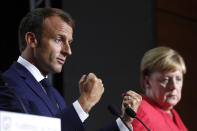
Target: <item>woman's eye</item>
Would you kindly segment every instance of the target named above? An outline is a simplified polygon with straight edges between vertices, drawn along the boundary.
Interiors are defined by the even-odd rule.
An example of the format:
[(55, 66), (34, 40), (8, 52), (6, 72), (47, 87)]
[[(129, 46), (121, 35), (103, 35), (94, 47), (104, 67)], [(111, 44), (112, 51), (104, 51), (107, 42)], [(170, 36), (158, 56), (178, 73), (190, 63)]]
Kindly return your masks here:
[(178, 77), (175, 79), (178, 81), (182, 81), (182, 78)]
[(168, 78), (164, 78), (163, 80), (162, 78), (162, 83), (167, 84), (169, 80)]

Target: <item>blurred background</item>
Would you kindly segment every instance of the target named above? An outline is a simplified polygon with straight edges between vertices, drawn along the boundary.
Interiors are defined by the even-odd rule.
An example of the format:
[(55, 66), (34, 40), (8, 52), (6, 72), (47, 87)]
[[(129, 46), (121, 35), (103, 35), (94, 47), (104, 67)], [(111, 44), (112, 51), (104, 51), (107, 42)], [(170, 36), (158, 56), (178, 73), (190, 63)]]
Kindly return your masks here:
[(85, 0), (81, 1), (73, 0), (21, 0), (19, 1), (3, 1), (1, 11), (1, 37), (0, 41), (1, 57), (0, 70), (5, 71), (20, 55), (18, 47), (18, 26), (22, 17), (32, 9), (40, 7), (53, 7), (60, 8), (70, 13), (76, 23), (76, 27), (74, 33), (74, 40), (72, 48), (73, 54), (68, 59), (63, 69), (62, 73), (51, 75), (51, 81), (64, 97), (68, 104), (72, 104), (79, 96), (78, 82), (81, 76), (90, 72), (94, 72), (97, 76), (101, 78), (104, 84), (105, 92), (100, 102), (93, 108), (87, 121), (88, 123), (87, 131), (93, 131), (116, 119), (117, 118), (110, 114), (107, 108), (108, 104), (116, 104), (120, 109), (122, 98), (121, 94), (128, 90), (133, 90), (142, 94), (139, 83), (139, 71), (140, 61), (144, 53), (148, 50), (154, 47), (163, 45), (168, 46), (176, 50), (182, 55), (185, 60), (187, 68), (187, 73), (185, 76), (182, 96), (182, 100), (175, 108), (181, 117), (188, 129), (193, 131), (197, 130), (195, 123), (197, 119), (196, 107), (197, 101), (196, 93), (197, 89), (195, 85), (197, 71), (196, 50), (195, 46), (197, 33), (197, 1), (195, 0), (135, 0), (130, 1), (128, 0), (121, 1), (115, 0)]

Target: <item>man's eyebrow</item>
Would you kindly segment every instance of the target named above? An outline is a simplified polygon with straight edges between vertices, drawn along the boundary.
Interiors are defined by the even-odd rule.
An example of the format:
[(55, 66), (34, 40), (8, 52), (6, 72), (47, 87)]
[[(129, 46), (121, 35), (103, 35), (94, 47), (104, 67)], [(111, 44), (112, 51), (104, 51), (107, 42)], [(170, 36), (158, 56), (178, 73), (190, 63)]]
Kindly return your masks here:
[[(57, 34), (56, 38), (57, 37), (60, 37), (63, 41), (67, 40), (67, 37), (66, 36), (61, 34)], [(70, 43), (74, 42), (73, 41), (73, 38), (67, 41)]]

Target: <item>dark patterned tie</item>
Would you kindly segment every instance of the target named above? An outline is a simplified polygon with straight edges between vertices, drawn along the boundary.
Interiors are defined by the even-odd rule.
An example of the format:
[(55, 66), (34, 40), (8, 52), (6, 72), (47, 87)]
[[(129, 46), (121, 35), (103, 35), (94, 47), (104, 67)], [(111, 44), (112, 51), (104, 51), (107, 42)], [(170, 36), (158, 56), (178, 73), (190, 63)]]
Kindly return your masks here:
[(44, 88), (47, 94), (47, 95), (54, 105), (57, 105), (58, 109), (59, 107), (54, 96), (52, 89), (53, 88), (48, 78), (44, 78), (44, 79), (40, 81), (41, 84)]

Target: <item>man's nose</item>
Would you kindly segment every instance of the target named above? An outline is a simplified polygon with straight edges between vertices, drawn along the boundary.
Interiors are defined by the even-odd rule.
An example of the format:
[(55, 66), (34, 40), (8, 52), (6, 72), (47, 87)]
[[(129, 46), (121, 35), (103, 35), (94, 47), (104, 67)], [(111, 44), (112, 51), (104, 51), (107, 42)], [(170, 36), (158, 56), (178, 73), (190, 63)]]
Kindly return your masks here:
[(62, 47), (61, 51), (63, 54), (70, 55), (72, 54), (71, 48), (69, 43), (67, 42), (63, 44)]

